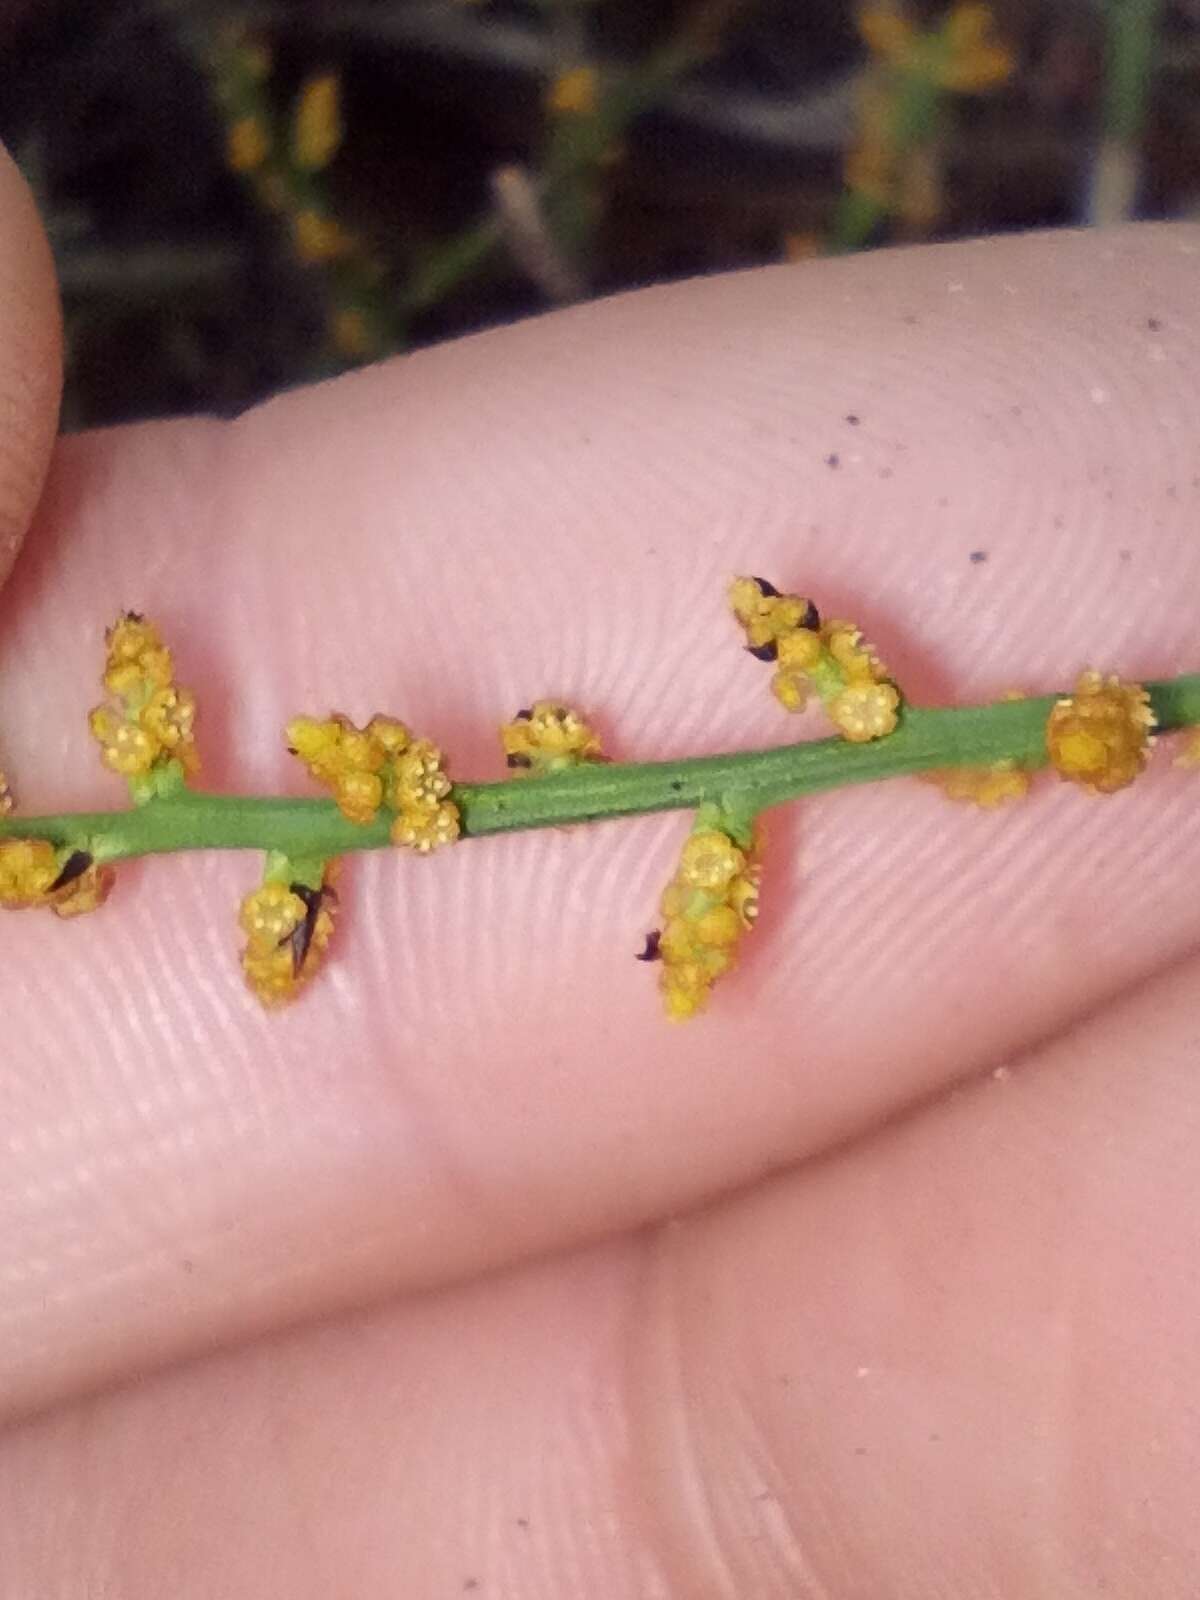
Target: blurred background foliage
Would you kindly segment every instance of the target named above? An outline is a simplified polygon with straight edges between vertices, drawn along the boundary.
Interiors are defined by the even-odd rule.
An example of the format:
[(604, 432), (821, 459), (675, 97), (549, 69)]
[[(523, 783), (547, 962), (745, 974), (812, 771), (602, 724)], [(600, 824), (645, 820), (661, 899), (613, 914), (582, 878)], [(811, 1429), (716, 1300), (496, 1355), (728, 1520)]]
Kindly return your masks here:
[(1047, 225), (1200, 214), (1200, 0), (994, 0), (994, 5), (896, 0), (402, 0), (285, 0), (253, 5), (190, 0), (0, 0), (0, 132), (37, 192), (59, 265), (68, 331), (67, 427), (204, 408), (230, 413), (287, 384), (569, 301), (666, 278), (878, 244)]

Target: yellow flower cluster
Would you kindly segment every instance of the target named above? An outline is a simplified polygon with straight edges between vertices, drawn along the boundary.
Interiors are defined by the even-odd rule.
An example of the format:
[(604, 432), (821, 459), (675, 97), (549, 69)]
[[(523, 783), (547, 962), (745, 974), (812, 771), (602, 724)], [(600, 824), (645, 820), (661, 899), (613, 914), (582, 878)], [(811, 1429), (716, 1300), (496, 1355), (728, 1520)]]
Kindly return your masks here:
[(390, 835), (393, 843), (424, 853), (458, 839), (461, 820), (457, 806), (448, 798), (452, 785), (443, 768), (441, 750), (428, 739), (413, 739), (405, 725), (393, 719), (376, 715), (362, 730), (338, 713), (326, 719), (296, 718), (286, 728), (289, 749), (302, 760), (313, 777), (332, 792), (340, 810), (351, 821), (364, 825), (374, 820), (383, 805), (395, 813)]
[(741, 935), (753, 926), (757, 915), (762, 835), (757, 825), (751, 849), (743, 851), (728, 833), (704, 820), (699, 821), (684, 846), (676, 872), (663, 894), (659, 907), (664, 921), (660, 933), (651, 936), (645, 958), (661, 960), (660, 986), (666, 1013), (673, 1020), (685, 1020), (704, 1009), (714, 982), (734, 966)]
[(196, 706), (192, 693), (175, 685), (172, 657), (155, 626), (136, 613), (124, 613), (106, 633), (107, 656), (103, 684), (119, 705), (103, 704), (93, 709), (88, 720), (92, 733), (101, 746), (104, 765), (129, 780), (135, 791), (148, 776), (173, 771), (181, 776), (196, 773), (199, 764), (194, 741)]
[(308, 80), (300, 91), (293, 115), (291, 144), (293, 162), (302, 171), (317, 171), (328, 165), (340, 146), (343, 134), (340, 110), (340, 83), (335, 73), (323, 73)]
[(841, 620), (822, 623), (810, 600), (781, 593), (762, 578), (742, 577), (733, 580), (729, 592), (730, 607), (745, 630), (750, 650), (757, 658), (777, 663), (771, 690), (788, 711), (803, 711), (814, 689), (822, 701), (827, 714), (848, 741), (865, 742), (888, 735), (897, 726), (901, 697), (878, 658), (855, 625)]
[(97, 866), (88, 852), (57, 847), (45, 840), (13, 838), (0, 841), (0, 908), (11, 909), (46, 906), (62, 917), (73, 917), (95, 909), (104, 902), (111, 887), (113, 874), (110, 868)]
[(557, 702), (545, 700), (535, 702), (531, 708), (519, 711), (514, 719), (502, 726), (500, 735), (508, 766), (520, 775), (540, 775), (603, 759), (599, 737), (591, 726), (574, 710)]
[(895, 4), (871, 4), (859, 12), (859, 30), (881, 71), (868, 75), (860, 87), (857, 137), (844, 162), (846, 187), (883, 208), (897, 212), (911, 227), (925, 229), (932, 225), (943, 209), (941, 166), (935, 152), (935, 107), (932, 96), (923, 119), (902, 115), (902, 80), (927, 85), (930, 91), (979, 93), (1004, 83), (1014, 70), (1011, 52), (991, 40), (992, 16), (988, 6), (968, 3), (956, 6), (941, 27), (923, 31)]
[(963, 2), (955, 6), (941, 27), (922, 32), (898, 5), (884, 3), (865, 6), (858, 16), (859, 32), (873, 55), (889, 67), (926, 78), (933, 85), (955, 93), (978, 93), (1004, 83), (1011, 75), (1014, 64), (1011, 52), (991, 39), (994, 21), (989, 5)]
[(1046, 728), (1046, 746), (1051, 764), (1061, 776), (1100, 793), (1112, 793), (1128, 785), (1141, 773), (1147, 762), (1155, 719), (1146, 689), (1135, 683), (1124, 683), (1116, 676), (1088, 670), (1080, 675), (1073, 695), (1060, 699), (1051, 711)]
[(271, 879), (243, 899), (239, 920), (248, 939), (241, 958), (244, 976), (249, 987), (265, 1006), (274, 1007), (293, 1000), (318, 969), (333, 932), (333, 908), (337, 901), (331, 885), (332, 863), (318, 888)]
[[(964, 766), (929, 771), (920, 775), (922, 780), (939, 787), (946, 796), (953, 801), (975, 805), (982, 809), (994, 809), (1027, 796), (1031, 785), (1031, 772), (1014, 759), (1002, 759), (983, 766)], [(1002, 702), (1016, 702), (1027, 698), (1022, 690), (1009, 690), (1000, 697)]]
[(546, 95), (546, 105), (549, 112), (556, 116), (586, 116), (594, 114), (599, 102), (599, 80), (595, 70), (587, 66), (578, 66), (562, 73), (552, 81)]

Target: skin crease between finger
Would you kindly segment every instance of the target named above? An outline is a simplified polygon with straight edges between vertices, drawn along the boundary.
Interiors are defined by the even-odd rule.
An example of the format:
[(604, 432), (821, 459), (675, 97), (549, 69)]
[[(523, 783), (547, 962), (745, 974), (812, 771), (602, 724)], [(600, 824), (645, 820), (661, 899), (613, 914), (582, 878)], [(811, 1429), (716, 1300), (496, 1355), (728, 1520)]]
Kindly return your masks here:
[[(234, 425), (176, 424), (83, 437), (62, 447), (30, 546), (0, 606), (0, 718), (25, 805), (38, 809), (116, 798), (84, 734), (106, 619), (124, 605), (151, 610), (175, 639), (181, 676), (201, 693), (209, 781), (241, 788), (305, 790), (277, 731), (295, 710), (395, 711), (442, 741), (458, 774), (499, 776), (494, 723), (543, 692), (593, 712), (613, 756), (640, 758), (768, 743), (818, 730), (781, 713), (724, 611), (727, 575), (758, 570), (862, 621), (917, 702), (1055, 687), (1090, 663), (1150, 676), (1195, 667), (1197, 281), (1200, 229), (1010, 239), (768, 271), (630, 296), (440, 349), (270, 404)], [(633, 962), (686, 823), (674, 817), (470, 844), (429, 861), (372, 858), (347, 873), (336, 964), (291, 1014), (264, 1018), (239, 986), (233, 913), (258, 864), (216, 856), (128, 868), (105, 913), (67, 928), (37, 916), (0, 926), (11, 1012), (0, 1084), (0, 1405), (14, 1415), (87, 1386), (272, 1326), (637, 1224), (815, 1152), (1069, 1020), (1188, 948), (1199, 932), (1194, 784), (1161, 761), (1151, 780), (1108, 802), (1053, 787), (1009, 817), (967, 815), (912, 781), (820, 799), (775, 821), (760, 933), (704, 1021), (680, 1030), (662, 1022), (650, 973)]]
[(1106, 1594), (1168, 1600), (1195, 1593), (1200, 1555), (1193, 1505), (1197, 1467), (1197, 1185), (1196, 960), (1189, 961), (1049, 1046), (862, 1141), (708, 1211), (633, 1237), (221, 1356), (60, 1412), (0, 1439), (0, 1568), (15, 1595), (310, 1597), (479, 1594), (505, 1600), (929, 1600), (1082, 1600)]
[(57, 427), (62, 371), (61, 321), (51, 253), (30, 193), (12, 160), (0, 146), (0, 329), (0, 420), (0, 584), (6, 578), (41, 494)]

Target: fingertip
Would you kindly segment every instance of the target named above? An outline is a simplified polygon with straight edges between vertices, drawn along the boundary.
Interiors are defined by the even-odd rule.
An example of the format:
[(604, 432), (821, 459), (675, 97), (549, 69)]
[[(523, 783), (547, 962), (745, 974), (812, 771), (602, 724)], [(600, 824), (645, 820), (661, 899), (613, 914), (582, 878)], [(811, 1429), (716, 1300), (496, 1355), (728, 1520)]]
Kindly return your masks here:
[(0, 584), (6, 579), (38, 502), (56, 434), (62, 386), (62, 323), (52, 254), (31, 193), (13, 158), (0, 146), (0, 413), (5, 421), (0, 437)]

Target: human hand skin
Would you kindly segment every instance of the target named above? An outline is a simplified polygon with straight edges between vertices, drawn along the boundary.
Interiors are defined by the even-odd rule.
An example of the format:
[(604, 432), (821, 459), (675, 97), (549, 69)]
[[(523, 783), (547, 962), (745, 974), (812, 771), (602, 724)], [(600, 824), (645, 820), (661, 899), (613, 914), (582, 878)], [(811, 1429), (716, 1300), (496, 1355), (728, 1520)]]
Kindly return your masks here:
[[(1196, 1517), (1199, 1272), (1198, 787), (1160, 757), (1141, 784), (1107, 801), (1053, 784), (999, 817), (962, 812), (911, 780), (822, 797), (772, 818), (761, 926), (704, 1019), (683, 1028), (662, 1021), (651, 974), (633, 962), (687, 821), (670, 816), (472, 842), (426, 861), (379, 854), (350, 863), (332, 965), (290, 1013), (263, 1016), (239, 983), (234, 912), (259, 863), (231, 854), (131, 864), (102, 912), (69, 925), (35, 913), (0, 919), (0, 1410), (0, 1597), (604, 1597), (1180, 1597), (1200, 1587)], [(1065, 686), (1085, 663), (1145, 677), (1196, 668), (1200, 231), (1153, 226), (1110, 235), (1033, 236), (781, 268), (629, 296), (447, 346), (276, 401), (237, 421), (152, 424), (63, 441), (0, 607), (0, 738), (24, 808), (119, 804), (86, 734), (107, 620), (127, 606), (161, 622), (201, 703), (205, 781), (241, 790), (305, 789), (278, 732), (292, 712), (393, 710), (440, 740), (459, 776), (500, 775), (494, 725), (537, 694), (561, 695), (592, 713), (618, 759), (699, 753), (796, 737), (723, 609), (728, 574), (756, 570), (862, 622), (916, 701)], [(0, 177), (0, 393), (11, 406), (0, 463), (0, 519), (16, 530), (32, 511), (54, 420), (57, 325), (45, 246), (12, 169)]]

